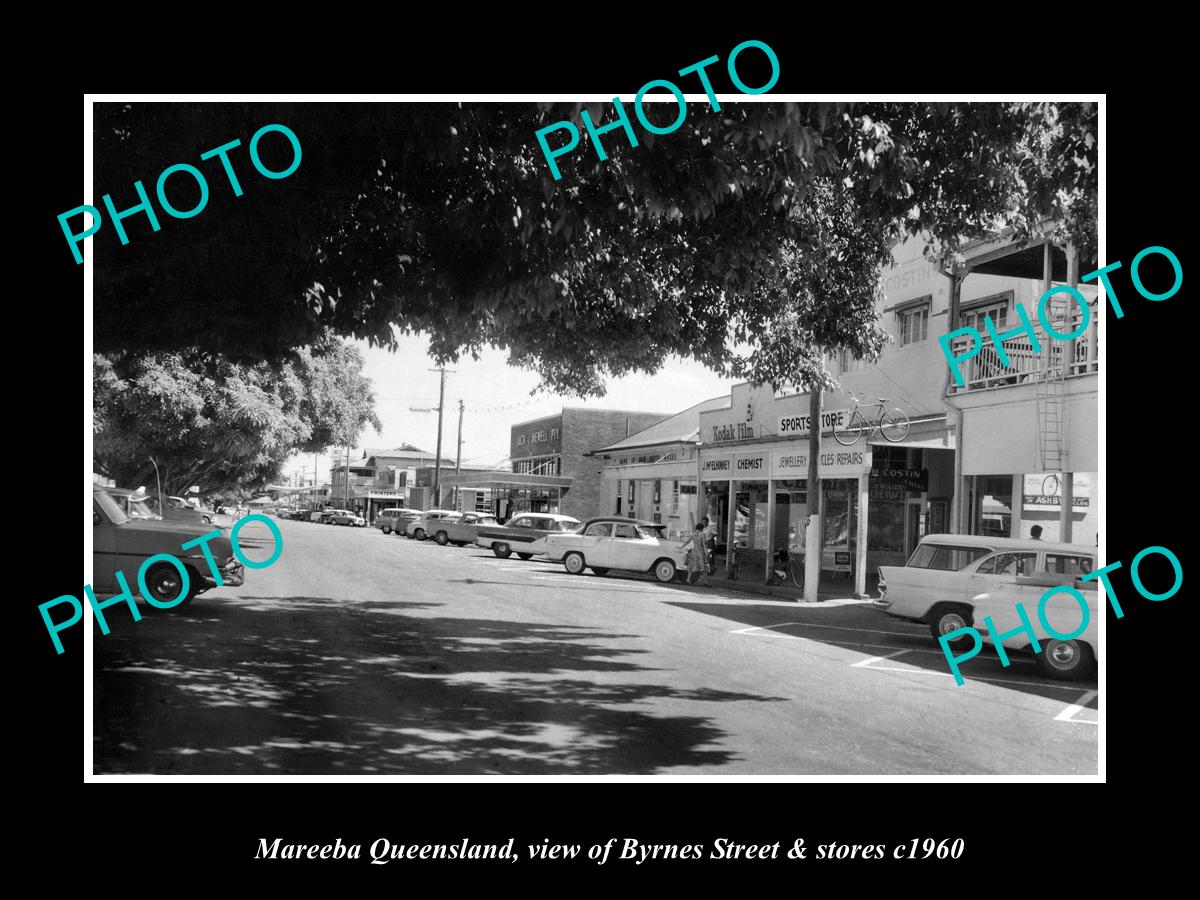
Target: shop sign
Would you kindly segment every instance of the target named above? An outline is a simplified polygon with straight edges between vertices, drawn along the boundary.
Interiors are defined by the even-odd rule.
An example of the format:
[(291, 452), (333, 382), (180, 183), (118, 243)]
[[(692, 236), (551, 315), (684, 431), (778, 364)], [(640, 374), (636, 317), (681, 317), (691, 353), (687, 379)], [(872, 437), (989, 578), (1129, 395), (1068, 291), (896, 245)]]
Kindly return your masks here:
[(701, 465), (701, 478), (723, 478), (728, 479), (731, 473), (732, 459), (728, 456), (720, 456), (722, 457), (702, 458)]
[[(819, 477), (823, 479), (856, 478), (870, 470), (872, 454), (869, 449), (847, 449), (835, 444), (838, 449), (823, 445), (818, 459), (819, 467)], [(777, 450), (772, 453), (771, 478), (806, 479), (808, 468), (808, 447), (798, 447), (794, 449)]]
[(872, 489), (877, 485), (882, 488), (901, 488), (914, 492), (921, 492), (928, 491), (928, 470), (893, 467), (878, 467), (871, 470)]
[(733, 462), (733, 473), (735, 478), (753, 480), (760, 478), (764, 479), (768, 477), (769, 471), (769, 457), (767, 453), (762, 452), (753, 454), (735, 455)]
[(680, 485), (680, 495), (693, 495), (697, 494), (697, 485), (685, 483)]
[[(1051, 496), (1024, 494), (1024, 503), (1025, 508), (1050, 507), (1058, 508), (1061, 507), (1061, 497), (1057, 495)], [(1086, 508), (1090, 506), (1090, 497), (1072, 497), (1072, 507), (1075, 509)]]
[(741, 423), (729, 423), (710, 426), (713, 443), (743, 439), (751, 439), (755, 437), (754, 428), (752, 423), (739, 422)]
[[(810, 414), (803, 414), (780, 416), (777, 423), (777, 433), (782, 436), (788, 437), (808, 434), (810, 429)], [(837, 428), (846, 426), (852, 411), (848, 408), (835, 410), (822, 411), (821, 416), (822, 433), (828, 433)]]

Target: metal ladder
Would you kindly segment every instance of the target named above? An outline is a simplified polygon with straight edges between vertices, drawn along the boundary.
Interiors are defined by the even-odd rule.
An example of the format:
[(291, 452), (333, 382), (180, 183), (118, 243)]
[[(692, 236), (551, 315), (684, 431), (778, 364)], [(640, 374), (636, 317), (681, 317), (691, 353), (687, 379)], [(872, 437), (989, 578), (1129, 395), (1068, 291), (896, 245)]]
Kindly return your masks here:
[[(1045, 336), (1044, 341), (1048, 346), (1044, 347), (1040, 372), (1035, 384), (1040, 472), (1063, 472), (1063, 443), (1065, 395), (1065, 374), (1070, 363), (1063, 345)], [(1050, 320), (1059, 331), (1069, 330), (1064, 321), (1068, 313), (1068, 303), (1055, 297), (1051, 300), (1048, 311)]]

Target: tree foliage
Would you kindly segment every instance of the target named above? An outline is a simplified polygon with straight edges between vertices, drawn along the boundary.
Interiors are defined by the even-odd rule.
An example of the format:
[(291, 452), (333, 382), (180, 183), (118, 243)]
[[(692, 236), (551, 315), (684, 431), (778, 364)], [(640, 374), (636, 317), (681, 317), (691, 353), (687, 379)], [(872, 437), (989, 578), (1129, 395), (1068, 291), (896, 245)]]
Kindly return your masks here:
[(97, 470), (127, 487), (154, 483), (152, 457), (157, 464), (165, 493), (181, 493), (191, 484), (220, 493), (254, 491), (277, 477), (282, 466), (294, 452), (318, 452), (330, 445), (352, 443), (366, 424), (381, 430), (368, 380), (362, 374), (363, 357), (355, 347), (325, 335), (316, 345), (300, 349), (279, 364), (235, 362), (213, 353), (195, 351), (95, 354), (93, 358), (94, 410), (94, 456)]
[[(283, 181), (266, 181), (242, 157), (232, 156), (246, 195), (234, 199), (215, 160), (203, 165), (213, 186), (208, 209), (188, 221), (167, 220), (157, 234), (145, 226), (128, 247), (102, 243), (96, 271), (96, 348), (170, 350), (198, 346), (243, 358), (277, 359), (326, 330), (394, 348), (397, 332), (426, 332), (439, 362), (492, 345), (508, 350), (512, 361), (539, 371), (547, 387), (578, 394), (602, 393), (604, 376), (654, 371), (672, 354), (694, 358), (716, 370), (759, 380), (804, 381), (815, 376), (812, 353), (829, 337), (869, 354), (878, 333), (873, 301), (886, 247), (906, 234), (926, 234), (937, 252), (952, 254), (966, 241), (1009, 227), (1026, 236), (1048, 223), (1086, 248), (1095, 245), (1096, 108), (1077, 104), (806, 103), (690, 105), (684, 126), (666, 138), (639, 131), (639, 147), (629, 147), (620, 129), (603, 137), (609, 160), (600, 162), (586, 135), (573, 153), (559, 158), (563, 178), (553, 181), (533, 134), (540, 127), (575, 116), (580, 104), (170, 104), (96, 106), (96, 184), (133, 204), (131, 184), (237, 136), (244, 142), (263, 124), (280, 121), (297, 132), (305, 154), (300, 169)], [(264, 140), (264, 159), (279, 170), (291, 159), (286, 147), (274, 161)], [(611, 118), (610, 104), (589, 104), (595, 122)]]

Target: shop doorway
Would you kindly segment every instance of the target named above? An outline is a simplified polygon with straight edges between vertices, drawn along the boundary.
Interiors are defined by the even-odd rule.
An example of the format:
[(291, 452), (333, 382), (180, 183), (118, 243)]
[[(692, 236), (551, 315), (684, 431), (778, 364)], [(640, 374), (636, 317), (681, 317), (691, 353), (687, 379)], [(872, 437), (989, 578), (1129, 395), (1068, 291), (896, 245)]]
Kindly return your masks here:
[(927, 517), (925, 510), (925, 502), (918, 499), (909, 499), (906, 504), (905, 551), (905, 560), (910, 559), (921, 539), (926, 535)]

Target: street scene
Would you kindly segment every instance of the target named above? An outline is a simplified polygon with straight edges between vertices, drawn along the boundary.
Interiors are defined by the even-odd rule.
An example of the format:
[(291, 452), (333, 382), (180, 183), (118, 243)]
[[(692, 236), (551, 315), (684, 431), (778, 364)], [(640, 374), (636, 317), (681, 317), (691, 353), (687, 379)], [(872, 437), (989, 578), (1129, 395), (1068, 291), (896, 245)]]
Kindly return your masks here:
[[(638, 94), (635, 127), (617, 103), (95, 103), (95, 174), (109, 219), (85, 232), (73, 212), (60, 216), (68, 254), (94, 257), (90, 525), (92, 609), (77, 627), (61, 608), (41, 611), (53, 644), (71, 627), (93, 628), (91, 754), (96, 775), (413, 776), (1096, 776), (1101, 728), (1101, 522), (1100, 321), (1113, 297), (1098, 254), (1096, 102), (736, 102), (780, 64), (762, 42), (747, 41), (722, 103)], [(1114, 278), (1123, 292), (1161, 300), (1178, 260), (1152, 247)], [(644, 116), (681, 113), (669, 139)], [(136, 201), (159, 172), (154, 198)]]
[(926, 628), (890, 620), (868, 603), (835, 598), (811, 605), (713, 588), (660, 584), (649, 575), (623, 577), (573, 576), (542, 560), (498, 559), (489, 551), (408, 540), (373, 529), (340, 529), (283, 521), (284, 555), (265, 577), (183, 610), (159, 612), (96, 641), (95, 764), (108, 772), (275, 774), (290, 772), (396, 774), (925, 774), (951, 771), (977, 775), (1035, 769), (1050, 774), (1084, 774), (1096, 767), (1096, 679), (1066, 683), (1044, 678), (1030, 660), (1003, 669), (993, 654), (965, 663), (966, 685), (957, 688)]

